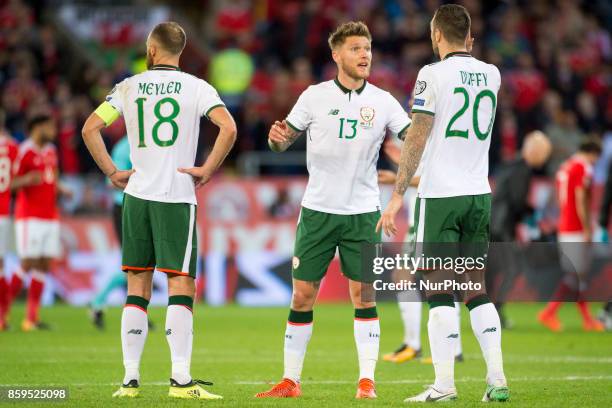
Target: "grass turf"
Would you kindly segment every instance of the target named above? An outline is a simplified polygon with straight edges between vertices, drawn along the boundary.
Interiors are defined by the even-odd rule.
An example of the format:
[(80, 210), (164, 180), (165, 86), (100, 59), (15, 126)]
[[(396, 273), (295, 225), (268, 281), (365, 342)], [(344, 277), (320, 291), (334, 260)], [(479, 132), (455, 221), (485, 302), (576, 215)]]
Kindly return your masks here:
[[(404, 398), (416, 394), (433, 379), (433, 367), (414, 361), (398, 365), (380, 360), (377, 370), (377, 389), (379, 397), (377, 401), (355, 401), (354, 396), (358, 371), (353, 337), (352, 308), (348, 305), (321, 305), (316, 308), (314, 332), (306, 358), (303, 376), (303, 397), (298, 400), (257, 400), (252, 397), (282, 376), (283, 336), (287, 310), (283, 308), (244, 308), (233, 306), (218, 308), (196, 305), (194, 347), (192, 369), (194, 377), (214, 381), (215, 385), (209, 389), (224, 396), (222, 401), (206, 402), (217, 406), (302, 407), (401, 406)], [(193, 406), (196, 401), (174, 401), (166, 397), (170, 367), (168, 347), (163, 332), (165, 308), (150, 308), (149, 315), (158, 329), (149, 333), (141, 367), (141, 397), (135, 400), (110, 400), (122, 377), (121, 351), (119, 335), (120, 308), (107, 311), (107, 329), (100, 333), (89, 323), (86, 309), (58, 306), (42, 310), (43, 319), (53, 325), (53, 331), (24, 333), (17, 330), (24, 308), (16, 305), (11, 321), (14, 327), (9, 332), (0, 332), (0, 385), (39, 386), (65, 386), (69, 388), (69, 401), (62, 403), (46, 403), (45, 406), (105, 407), (111, 404), (115, 406)], [(503, 334), (505, 368), (511, 391), (511, 406), (612, 406), (612, 344), (610, 333), (582, 333), (576, 307), (567, 304), (560, 312), (567, 330), (560, 334), (548, 332), (537, 324), (534, 316), (542, 305), (516, 304), (507, 306), (507, 313), (516, 326)], [(477, 406), (484, 391), (485, 367), (465, 308), (462, 312), (462, 341), (466, 362), (455, 365), (459, 397), (454, 406)], [(381, 354), (396, 348), (402, 340), (397, 304), (382, 304), (378, 306), (381, 319)], [(427, 344), (424, 318), (422, 338), (426, 349)]]

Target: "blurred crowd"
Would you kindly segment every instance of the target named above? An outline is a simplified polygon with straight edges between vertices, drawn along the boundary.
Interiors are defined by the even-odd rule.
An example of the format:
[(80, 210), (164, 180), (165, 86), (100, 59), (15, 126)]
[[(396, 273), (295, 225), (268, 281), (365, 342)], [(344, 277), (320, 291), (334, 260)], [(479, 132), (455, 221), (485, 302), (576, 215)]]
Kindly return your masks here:
[[(612, 82), (610, 29), (612, 25), (612, 10), (609, 2), (566, 0), (552, 1), (506, 2), (461, 0), (471, 13), (474, 44), (473, 55), (498, 66), (502, 72), (503, 84), (499, 97), (497, 120), (492, 139), (491, 162), (493, 168), (516, 157), (525, 134), (534, 129), (541, 129), (549, 135), (555, 147), (549, 171), (554, 173), (560, 162), (575, 151), (582, 136), (593, 133), (601, 137), (612, 126)], [(245, 0), (221, 1), (212, 18), (205, 26), (213, 48), (219, 50), (235, 46), (250, 54), (256, 67), (250, 86), (244, 92), (238, 112), (242, 122), (241, 149), (266, 149), (265, 135), (270, 122), (285, 115), (301, 92), (311, 83), (332, 78), (336, 72), (326, 41), (329, 32), (340, 23), (352, 19), (362, 20), (367, 23), (373, 36), (373, 64), (371, 82), (391, 92), (407, 107), (419, 68), (435, 60), (431, 48), (429, 25), (432, 14), (441, 1), (392, 0), (324, 1), (319, 0), (250, 2)]]
[[(225, 170), (236, 169), (236, 160), (242, 152), (267, 150), (266, 136), (270, 123), (286, 115), (299, 95), (309, 84), (332, 78), (336, 72), (327, 44), (327, 36), (338, 24), (352, 19), (366, 21), (373, 35), (373, 64), (371, 82), (391, 92), (407, 108), (419, 67), (434, 61), (429, 36), (429, 20), (440, 2), (435, 0), (202, 0), (198, 2), (178, 2), (172, 6), (191, 23), (194, 39), (205, 44), (201, 72), (192, 72), (208, 80), (217, 88), (239, 123), (239, 140)], [(579, 1), (575, 0), (489, 1), (461, 0), (471, 13), (474, 42), (473, 55), (499, 66), (503, 81), (492, 140), (491, 159), (493, 174), (498, 166), (516, 157), (525, 134), (532, 129), (541, 129), (553, 140), (554, 152), (548, 171), (551, 175), (560, 162), (575, 151), (582, 136), (592, 134), (602, 137), (612, 129), (612, 47), (610, 33), (612, 26), (612, 4), (604, 0)], [(88, 62), (68, 46), (46, 13), (52, 6), (33, 6), (22, 0), (0, 1), (0, 85), (2, 130), (19, 140), (23, 140), (25, 118), (41, 111), (51, 111), (58, 121), (57, 143), (62, 174), (77, 181), (97, 171), (81, 140), (80, 129), (86, 117), (104, 98), (113, 85), (133, 73), (134, 61), (118, 57), (111, 65)], [(103, 133), (110, 148), (124, 133), (123, 124), (119, 121)], [(201, 148), (206, 150), (214, 138), (204, 136)], [(212, 125), (203, 123), (203, 133), (214, 132)], [(142, 57), (145, 48), (142, 44), (137, 52)], [(303, 140), (294, 149), (305, 149)]]

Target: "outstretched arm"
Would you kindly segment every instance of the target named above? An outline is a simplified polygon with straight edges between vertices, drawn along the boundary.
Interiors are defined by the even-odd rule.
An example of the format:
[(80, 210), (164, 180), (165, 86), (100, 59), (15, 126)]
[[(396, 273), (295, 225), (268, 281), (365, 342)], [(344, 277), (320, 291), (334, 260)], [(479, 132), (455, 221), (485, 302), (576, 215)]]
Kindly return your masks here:
[(406, 138), (402, 149), (395, 188), (391, 200), (377, 225), (376, 230), (379, 231), (382, 227), (388, 237), (397, 232), (395, 225), (395, 216), (401, 207), (404, 193), (409, 186), (412, 179), (417, 169), (433, 125), (433, 116), (425, 113), (414, 113), (412, 119), (412, 124), (407, 130)]

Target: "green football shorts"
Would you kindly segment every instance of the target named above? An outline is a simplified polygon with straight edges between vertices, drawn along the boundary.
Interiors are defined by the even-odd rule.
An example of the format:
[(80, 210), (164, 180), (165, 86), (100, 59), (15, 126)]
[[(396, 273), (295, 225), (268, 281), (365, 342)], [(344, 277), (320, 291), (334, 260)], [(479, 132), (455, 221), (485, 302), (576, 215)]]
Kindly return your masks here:
[(366, 244), (375, 244), (381, 241), (381, 235), (374, 230), (381, 214), (377, 211), (352, 215), (340, 215), (321, 212), (302, 207), (298, 223), (294, 251), (292, 274), (295, 279), (307, 281), (319, 281), (324, 277), (338, 247), (341, 264), (342, 273), (351, 280), (368, 283), (371, 279), (362, 273), (362, 246)]
[(415, 213), (415, 228), (416, 256), (421, 255), (420, 251), (426, 256), (452, 256), (475, 257), (485, 256), (488, 250), (490, 217), (491, 211), (491, 194), (437, 198), (417, 198)]
[(196, 274), (197, 245), (196, 226), (196, 205), (184, 203), (169, 203), (144, 200), (125, 194), (123, 205), (122, 227), (123, 231), (122, 264), (122, 271), (150, 271), (154, 269), (166, 273), (190, 276), (195, 278)]

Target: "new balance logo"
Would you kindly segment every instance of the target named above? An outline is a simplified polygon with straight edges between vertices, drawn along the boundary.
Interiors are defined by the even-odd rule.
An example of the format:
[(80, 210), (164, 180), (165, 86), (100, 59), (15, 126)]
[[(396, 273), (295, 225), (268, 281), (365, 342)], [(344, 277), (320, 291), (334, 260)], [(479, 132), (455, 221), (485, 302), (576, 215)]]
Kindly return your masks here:
[(483, 333), (492, 333), (496, 332), (496, 327), (489, 327), (491, 328), (487, 328), (481, 333), (485, 334)]
[(167, 336), (171, 334), (172, 334), (172, 330), (171, 329), (167, 329), (165, 333)]
[(379, 338), (380, 336), (380, 334), (378, 333), (374, 333), (370, 332), (369, 335), (370, 338)]
[(459, 337), (458, 333), (453, 333), (448, 336), (446, 337), (449, 338), (457, 338)]
[(339, 109), (331, 109), (328, 114), (329, 115), (334, 115), (334, 116), (339, 114)]
[(142, 334), (142, 330), (140, 329), (132, 329), (128, 331), (127, 334), (133, 334), (138, 335)]

